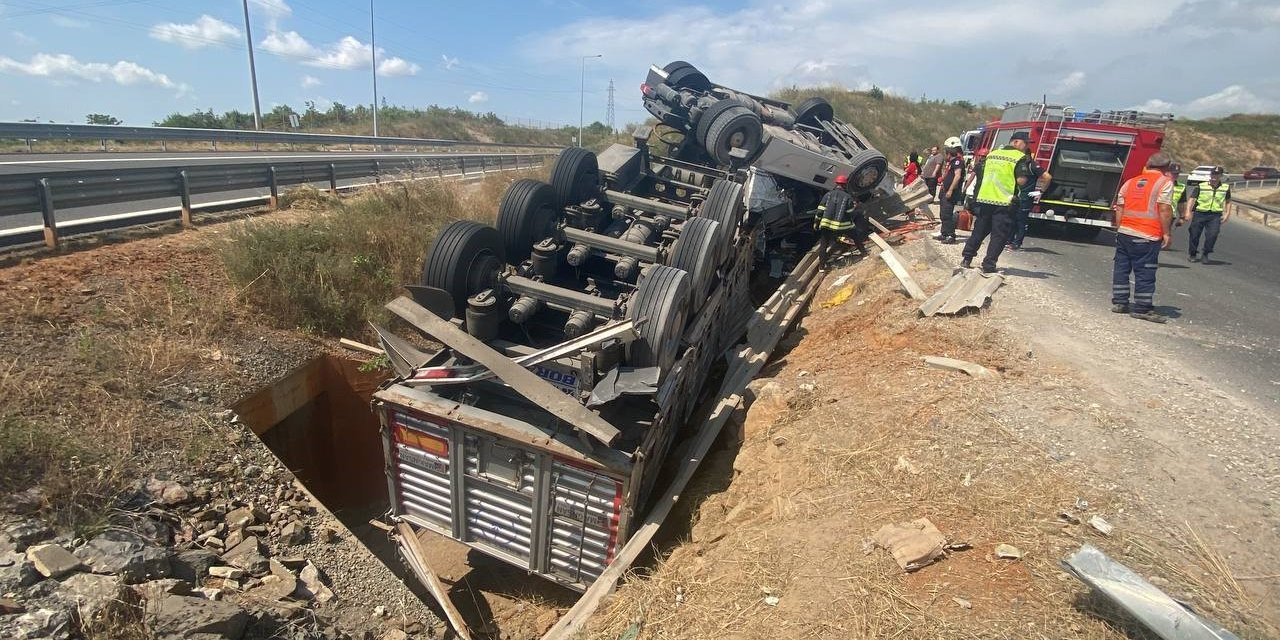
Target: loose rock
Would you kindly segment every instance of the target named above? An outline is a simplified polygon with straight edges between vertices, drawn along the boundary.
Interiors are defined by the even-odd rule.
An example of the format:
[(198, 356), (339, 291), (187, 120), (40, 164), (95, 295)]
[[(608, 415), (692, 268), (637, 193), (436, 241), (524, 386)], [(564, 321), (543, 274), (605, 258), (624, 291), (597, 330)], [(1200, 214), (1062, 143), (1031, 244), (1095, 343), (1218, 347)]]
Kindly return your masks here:
[(58, 544), (43, 544), (26, 548), (27, 558), (41, 575), (51, 578), (58, 579), (72, 572), (84, 569), (83, 563), (74, 555)]
[(313, 564), (308, 562), (299, 575), (299, 590), (303, 596), (313, 599), (321, 604), (333, 600), (334, 594), (325, 583), (323, 573)]
[(998, 544), (995, 549), (995, 557), (1003, 559), (1020, 559), (1023, 554), (1021, 550), (1013, 545), (1005, 544)]
[(147, 607), (145, 614), (151, 631), (158, 640), (183, 640), (203, 634), (207, 636), (237, 640), (242, 637), (251, 616), (236, 605), (224, 602), (185, 596), (168, 596)]
[(171, 575), (170, 552), (169, 548), (151, 545), (142, 537), (131, 532), (111, 530), (100, 535), (76, 550), (76, 556), (81, 560), (95, 573), (120, 575), (126, 584), (136, 584), (147, 580), (167, 577)]
[(299, 545), (305, 543), (309, 537), (306, 525), (296, 521), (292, 521), (284, 526), (281, 530), (280, 537), (282, 543), (286, 545), (293, 546)]
[(222, 560), (233, 566), (241, 569), (254, 576), (261, 576), (267, 574), (270, 569), (269, 561), (262, 553), (258, 538), (251, 535), (222, 555)]
[(4, 529), (4, 533), (10, 538), (16, 551), (24, 551), (31, 545), (54, 537), (54, 531), (47, 525), (42, 522), (27, 519), (19, 521), (10, 525)]
[(201, 549), (193, 549), (177, 553), (170, 561), (171, 569), (171, 575), (176, 578), (190, 582), (197, 582), (207, 574), (212, 566), (218, 563), (217, 554)]
[(79, 616), (82, 625), (90, 624), (109, 612), (113, 608), (120, 606), (127, 601), (125, 588), (119, 577), (84, 573), (80, 573), (70, 577), (61, 583), (58, 594), (63, 600), (73, 605)]

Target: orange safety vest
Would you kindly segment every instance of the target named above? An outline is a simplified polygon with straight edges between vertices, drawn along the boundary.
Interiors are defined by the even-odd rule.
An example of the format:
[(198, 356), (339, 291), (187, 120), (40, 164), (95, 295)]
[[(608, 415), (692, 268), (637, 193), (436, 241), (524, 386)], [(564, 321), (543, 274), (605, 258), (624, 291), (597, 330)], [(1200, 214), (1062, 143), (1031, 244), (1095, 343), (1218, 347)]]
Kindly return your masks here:
[(1160, 216), (1157, 200), (1160, 193), (1172, 180), (1161, 171), (1150, 169), (1124, 183), (1121, 190), (1124, 202), (1121, 211), (1119, 226), (1122, 230), (1129, 230), (1129, 234), (1152, 240), (1162, 240), (1164, 235), (1164, 226)]

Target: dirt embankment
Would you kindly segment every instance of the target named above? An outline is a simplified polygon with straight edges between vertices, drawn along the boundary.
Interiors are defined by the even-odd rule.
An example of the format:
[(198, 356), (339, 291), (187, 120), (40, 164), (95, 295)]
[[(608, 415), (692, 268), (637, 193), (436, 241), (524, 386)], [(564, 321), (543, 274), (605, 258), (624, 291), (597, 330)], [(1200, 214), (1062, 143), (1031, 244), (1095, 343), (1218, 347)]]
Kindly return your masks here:
[[(802, 326), (754, 386), (757, 395), (736, 437), (728, 437), (695, 482), (686, 512), (674, 514), (667, 548), (620, 589), (594, 622), (590, 637), (617, 638), (631, 629), (648, 638), (951, 637), (1120, 638), (1136, 631), (1120, 616), (1089, 597), (1083, 585), (1063, 571), (1058, 562), (1085, 542), (1099, 547), (1209, 615), (1253, 638), (1275, 632), (1258, 616), (1259, 606), (1222, 567), (1220, 557), (1180, 523), (1159, 522), (1130, 496), (1067, 452), (1042, 449), (1025, 432), (1095, 430), (1113, 418), (1087, 400), (1086, 381), (1048, 354), (1032, 352), (1015, 329), (994, 324), (987, 314), (956, 318), (917, 319), (916, 305), (899, 292), (897, 282), (877, 259), (831, 273)], [(952, 542), (971, 545), (913, 573), (905, 573), (872, 539), (881, 526), (927, 517)], [(903, 251), (926, 290), (935, 290), (952, 272), (926, 242), (912, 242)], [(926, 354), (976, 361), (998, 373), (997, 380), (981, 380), (924, 366)], [(1093, 515), (1122, 525), (1106, 537), (1085, 524)], [(996, 558), (995, 547), (1004, 543), (1016, 547), (1021, 559)], [(853, 273), (846, 292), (830, 284), (843, 273)]]

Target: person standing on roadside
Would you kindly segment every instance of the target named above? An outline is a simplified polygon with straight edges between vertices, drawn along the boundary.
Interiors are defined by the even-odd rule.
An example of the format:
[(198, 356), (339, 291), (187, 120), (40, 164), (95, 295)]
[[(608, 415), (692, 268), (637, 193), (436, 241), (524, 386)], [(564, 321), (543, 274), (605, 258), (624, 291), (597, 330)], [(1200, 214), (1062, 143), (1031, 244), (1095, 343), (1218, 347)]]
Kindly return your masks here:
[(1034, 157), (1029, 157), (1029, 166), (1032, 178), (1025, 186), (1018, 188), (1017, 208), (1015, 216), (1014, 228), (1006, 248), (1013, 250), (1021, 250), (1028, 226), (1030, 215), (1041, 194), (1040, 185), (1047, 185), (1051, 178), (1046, 169), (1040, 166)]
[(904, 169), (903, 185), (906, 186), (910, 185), (918, 179), (921, 171), (919, 154), (914, 150), (909, 153)]
[(939, 180), (943, 169), (944, 157), (939, 151), (939, 147), (935, 146), (929, 149), (927, 157), (921, 169), (921, 173), (932, 201), (936, 197)]
[[(1173, 181), (1167, 174), (1170, 159), (1162, 152), (1156, 152), (1148, 161), (1145, 171), (1125, 182), (1117, 195), (1114, 207), (1116, 228), (1116, 247), (1113, 272), (1112, 312), (1127, 313), (1132, 317), (1164, 324), (1166, 318), (1154, 312), (1153, 307), (1157, 267), (1161, 250), (1168, 247), (1171, 241)], [(1132, 306), (1130, 302), (1130, 277), (1132, 273)]]
[(941, 233), (935, 238), (946, 244), (952, 244), (956, 242), (955, 233), (956, 227), (955, 210), (958, 200), (964, 197), (964, 192), (961, 186), (965, 181), (965, 161), (963, 155), (963, 149), (958, 139), (952, 137), (946, 145), (947, 158), (944, 163), (944, 167), (939, 192), (939, 208), (941, 223)]
[[(1215, 248), (1221, 225), (1229, 220), (1230, 186), (1222, 182), (1223, 170), (1222, 166), (1215, 166), (1210, 173), (1210, 178), (1207, 182), (1190, 185), (1185, 194), (1192, 212), (1189, 227), (1189, 258), (1191, 262), (1210, 264), (1210, 255)], [(1204, 237), (1203, 253), (1202, 257), (1198, 257), (1202, 233)]]
[(972, 260), (976, 255), (983, 241), (990, 237), (982, 266), (983, 273), (995, 273), (998, 260), (1011, 234), (1014, 220), (1017, 190), (1032, 181), (1027, 150), (1030, 138), (1028, 133), (1020, 131), (1013, 134), (1008, 145), (987, 154), (975, 183), (976, 207), (973, 230), (962, 251), (962, 268), (972, 268)]
[(963, 185), (964, 193), (964, 210), (969, 211), (971, 214), (976, 208), (975, 184), (978, 176), (983, 169), (983, 162), (988, 154), (988, 149), (984, 147), (978, 149), (974, 154)]
[(1171, 162), (1168, 169), (1168, 174), (1173, 182), (1173, 189), (1171, 199), (1173, 222), (1174, 227), (1180, 226), (1185, 222), (1187, 217), (1185, 192), (1187, 183), (1180, 180), (1180, 165), (1176, 162)]

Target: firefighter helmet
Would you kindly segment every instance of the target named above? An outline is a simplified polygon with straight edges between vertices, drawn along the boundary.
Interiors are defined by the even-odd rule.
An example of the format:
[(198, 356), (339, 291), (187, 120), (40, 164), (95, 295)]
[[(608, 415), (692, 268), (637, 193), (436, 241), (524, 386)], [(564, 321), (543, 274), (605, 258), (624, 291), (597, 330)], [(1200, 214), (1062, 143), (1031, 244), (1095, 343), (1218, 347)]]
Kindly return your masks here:
[(959, 137), (952, 136), (948, 138), (944, 141), (944, 148), (949, 149), (956, 149), (962, 147), (962, 143)]
[(839, 186), (847, 185), (848, 181), (848, 175), (841, 174), (836, 176), (835, 180), (835, 184)]

